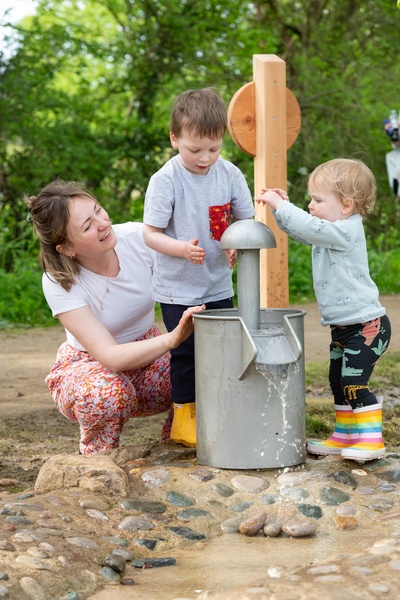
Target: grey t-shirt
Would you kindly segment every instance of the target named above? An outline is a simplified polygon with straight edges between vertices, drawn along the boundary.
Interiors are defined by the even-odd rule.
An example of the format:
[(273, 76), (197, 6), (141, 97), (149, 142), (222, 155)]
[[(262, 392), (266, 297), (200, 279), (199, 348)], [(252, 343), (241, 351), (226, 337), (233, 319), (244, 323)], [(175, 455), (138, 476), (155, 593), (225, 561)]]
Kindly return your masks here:
[(219, 242), (223, 233), (230, 223), (232, 218), (236, 220), (254, 217), (254, 208), (249, 188), (241, 171), (229, 161), (219, 158), (205, 176), (194, 175), (184, 168), (178, 154), (163, 166), (150, 180), (146, 194), (144, 210), (144, 224), (163, 229), (165, 234), (176, 239), (186, 241), (199, 238), (199, 246), (205, 250), (206, 256), (203, 265), (195, 265), (185, 259), (170, 256), (157, 252), (153, 283), (153, 299), (163, 303), (171, 303), (190, 306), (233, 297), (232, 273)]

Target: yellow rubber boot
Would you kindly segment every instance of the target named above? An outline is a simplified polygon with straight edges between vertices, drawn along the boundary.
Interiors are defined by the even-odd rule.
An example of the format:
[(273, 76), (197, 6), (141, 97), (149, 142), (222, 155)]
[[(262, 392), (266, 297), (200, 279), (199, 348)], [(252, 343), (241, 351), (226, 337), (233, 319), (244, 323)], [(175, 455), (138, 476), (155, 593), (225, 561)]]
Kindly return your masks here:
[(196, 408), (195, 403), (187, 403), (185, 404), (173, 404), (174, 410), (174, 414), (171, 431), (170, 439), (176, 443), (189, 447), (196, 447)]

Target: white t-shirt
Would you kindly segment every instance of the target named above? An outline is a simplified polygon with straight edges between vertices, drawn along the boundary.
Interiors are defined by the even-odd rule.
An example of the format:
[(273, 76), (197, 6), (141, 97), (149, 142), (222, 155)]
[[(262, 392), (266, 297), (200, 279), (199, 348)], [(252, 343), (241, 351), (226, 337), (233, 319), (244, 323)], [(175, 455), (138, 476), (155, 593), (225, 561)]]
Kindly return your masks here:
[(205, 250), (206, 257), (203, 265), (193, 264), (183, 258), (171, 256), (157, 252), (153, 284), (153, 298), (159, 302), (189, 306), (225, 299), (233, 296), (232, 273), (224, 252), (220, 246), (220, 238), (233, 219), (248, 219), (254, 216), (254, 208), (250, 191), (243, 175), (239, 169), (229, 161), (219, 158), (204, 177), (193, 174), (183, 167), (179, 155), (176, 155), (151, 177), (146, 194), (144, 212), (144, 224), (162, 229), (166, 235), (181, 241), (187, 241), (198, 238), (200, 247)]
[[(112, 226), (117, 238), (115, 249), (120, 265), (120, 271), (117, 276), (108, 278), (83, 268), (69, 292), (65, 291), (62, 286), (44, 272), (42, 282), (44, 294), (54, 316), (88, 305), (95, 315), (109, 331), (118, 344), (132, 341), (146, 334), (154, 323), (154, 302), (152, 298), (152, 272), (156, 253), (145, 245), (143, 239), (143, 223), (129, 222)], [(78, 350), (85, 350), (74, 336), (66, 329), (67, 341)], [(108, 286), (109, 292), (105, 292)]]

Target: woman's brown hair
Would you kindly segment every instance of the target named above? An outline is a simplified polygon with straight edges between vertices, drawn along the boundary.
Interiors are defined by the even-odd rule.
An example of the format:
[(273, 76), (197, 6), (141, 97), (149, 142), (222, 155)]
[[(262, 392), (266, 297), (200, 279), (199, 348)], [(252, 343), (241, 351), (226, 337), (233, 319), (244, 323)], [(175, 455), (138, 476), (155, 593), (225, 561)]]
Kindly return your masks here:
[(67, 229), (70, 217), (69, 208), (70, 199), (74, 197), (86, 197), (98, 202), (80, 183), (72, 181), (67, 182), (56, 180), (44, 187), (37, 195), (26, 198), (26, 202), (30, 213), (34, 229), (40, 241), (40, 252), (39, 257), (41, 265), (46, 274), (55, 279), (66, 291), (70, 290), (80, 271), (80, 265), (71, 257), (57, 251), (56, 246), (67, 243)]

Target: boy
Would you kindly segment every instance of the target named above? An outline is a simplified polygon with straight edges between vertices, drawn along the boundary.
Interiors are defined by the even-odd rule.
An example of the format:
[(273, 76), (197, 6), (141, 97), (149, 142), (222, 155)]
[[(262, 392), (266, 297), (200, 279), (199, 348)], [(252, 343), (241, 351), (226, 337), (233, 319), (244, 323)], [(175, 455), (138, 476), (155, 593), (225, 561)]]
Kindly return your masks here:
[[(144, 239), (147, 245), (157, 251), (153, 287), (153, 299), (160, 302), (164, 323), (168, 331), (172, 330), (182, 314), (183, 307), (205, 304), (207, 309), (233, 308), (232, 269), (235, 263), (236, 254), (234, 250), (222, 251), (219, 241), (232, 219), (246, 219), (254, 217), (254, 208), (250, 192), (241, 171), (230, 162), (219, 157), (227, 125), (227, 113), (222, 98), (211, 88), (185, 91), (176, 98), (171, 115), (170, 138), (172, 147), (179, 152), (151, 177), (146, 194), (144, 212)], [(196, 441), (194, 349), (194, 337), (192, 334), (185, 343), (171, 352), (171, 373), (172, 399), (174, 412), (170, 439), (189, 447), (195, 447)]]

